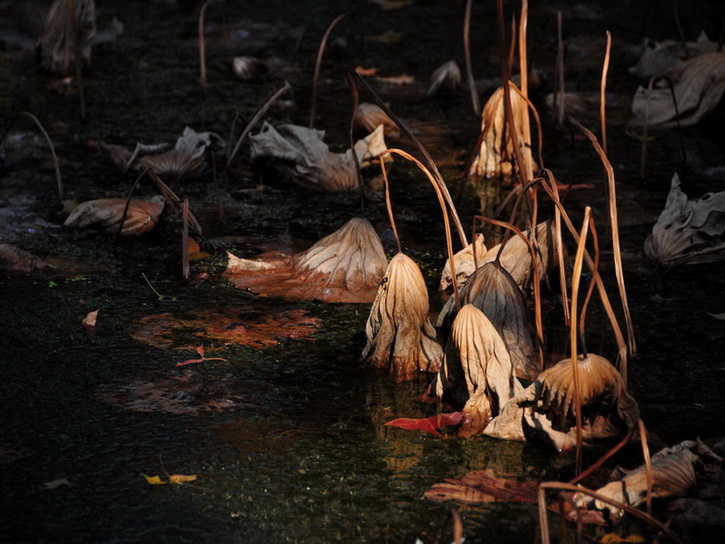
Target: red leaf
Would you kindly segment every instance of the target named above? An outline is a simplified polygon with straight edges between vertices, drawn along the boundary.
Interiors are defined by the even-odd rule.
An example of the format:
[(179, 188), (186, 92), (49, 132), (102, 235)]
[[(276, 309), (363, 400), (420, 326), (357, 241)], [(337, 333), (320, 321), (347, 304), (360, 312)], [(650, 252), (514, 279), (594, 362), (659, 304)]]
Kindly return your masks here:
[(462, 412), (454, 412), (452, 413), (435, 415), (428, 418), (417, 419), (413, 418), (399, 418), (385, 423), (386, 426), (393, 426), (406, 429), (424, 431), (439, 437), (443, 436), (437, 429), (448, 426), (457, 425), (460, 421), (462, 417)]

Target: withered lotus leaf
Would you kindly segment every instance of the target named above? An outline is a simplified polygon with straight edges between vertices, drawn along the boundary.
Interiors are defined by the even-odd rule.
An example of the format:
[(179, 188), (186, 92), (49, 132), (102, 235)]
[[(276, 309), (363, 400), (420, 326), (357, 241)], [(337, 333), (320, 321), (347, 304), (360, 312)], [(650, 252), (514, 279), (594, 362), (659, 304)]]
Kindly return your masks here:
[[(356, 190), (359, 184), (354, 160), (350, 148), (344, 153), (332, 153), (324, 141), (324, 131), (288, 124), (276, 128), (265, 121), (262, 128), (258, 134), (250, 136), (250, 149), (252, 165), (273, 173), (269, 179), (277, 183), (287, 183), (321, 191), (349, 191)], [(384, 139), (384, 127), (380, 125), (373, 132), (355, 144), (354, 149), (360, 164), (365, 165), (387, 148)]]
[(696, 200), (689, 200), (686, 194), (682, 191), (679, 176), (675, 173), (671, 182), (671, 186), (665, 206), (644, 245), (645, 253), (650, 260), (666, 267), (671, 267), (684, 264), (692, 264), (716, 261), (725, 259), (725, 191), (717, 193), (709, 193)]
[[(676, 496), (683, 496), (695, 488), (698, 482), (698, 473), (711, 469), (718, 469), (723, 460), (698, 439), (697, 441), (687, 440), (671, 448), (666, 448), (653, 455), (651, 459), (652, 478), (652, 498), (666, 498)], [(597, 494), (631, 506), (638, 506), (645, 501), (647, 493), (647, 472), (645, 464), (625, 473), (623, 477), (617, 478), (595, 491)], [(574, 495), (574, 501), (579, 507), (609, 510), (610, 515), (617, 517), (623, 513), (609, 504), (592, 498), (582, 493)]]
[[(461, 305), (471, 304), (483, 312), (496, 329), (508, 349), (517, 377), (529, 381), (535, 379), (539, 369), (530, 330), (527, 305), (521, 290), (508, 272), (496, 261), (489, 261), (479, 268), (472, 274), (460, 292)], [(440, 313), (436, 325), (445, 337), (456, 316), (455, 299), (449, 298)]]
[(436, 339), (436, 334), (428, 318), (429, 304), (427, 288), (422, 274), (416, 263), (409, 257), (399, 252), (390, 262), (378, 289), (366, 325), (367, 342), (362, 354), (363, 358), (375, 368), (384, 370), (389, 378), (397, 382), (413, 379), (422, 372), (438, 372), (443, 355), (442, 350)]
[(148, 200), (132, 199), (129, 203), (125, 218), (123, 217), (126, 206), (127, 200), (122, 198), (109, 198), (92, 200), (81, 203), (71, 212), (64, 222), (65, 226), (78, 229), (91, 228), (101, 229), (109, 233), (118, 233), (122, 218), (124, 219), (120, 234), (125, 235), (138, 235), (152, 230), (158, 222), (166, 204), (163, 196), (157, 196)]
[(139, 172), (149, 168), (161, 178), (174, 180), (191, 175), (202, 165), (208, 149), (215, 148), (219, 151), (223, 150), (224, 144), (222, 138), (216, 134), (209, 132), (198, 132), (187, 126), (177, 140), (173, 149), (156, 154), (148, 154), (140, 157), (132, 164)]
[(490, 469), (472, 471), (457, 479), (450, 478), (441, 483), (437, 483), (424, 493), (424, 498), (438, 502), (447, 502), (451, 501), (460, 504), (467, 504), (497, 502), (513, 502), (536, 503), (539, 482), (534, 480), (522, 481), (509, 477), (503, 477)]
[(710, 40), (705, 32), (701, 32), (696, 41), (683, 43), (683, 40), (664, 40), (660, 42), (654, 42), (647, 40), (644, 45), (642, 54), (637, 63), (628, 69), (630, 73), (643, 80), (660, 77), (680, 67), (687, 60), (703, 54), (716, 51), (717, 43)]
[(370, 302), (374, 299), (378, 284), (385, 273), (387, 262), (384, 249), (377, 234), (370, 223), (365, 218), (353, 218), (335, 232), (325, 237), (304, 252), (290, 256), (277, 252), (265, 254), (255, 259), (239, 259), (230, 254), (225, 276), (240, 289), (247, 289), (255, 293), (277, 296), (292, 300), (321, 300), (327, 302)]
[(462, 78), (460, 69), (455, 60), (451, 60), (444, 63), (434, 70), (431, 76), (429, 87), (426, 95), (431, 96), (441, 92), (449, 92), (459, 90)]
[[(66, 0), (54, 0), (47, 13), (43, 32), (39, 42), (39, 49), (43, 67), (49, 71), (63, 75), (68, 75), (76, 62), (90, 63), (91, 51), (91, 42), (96, 32), (96, 15), (95, 4), (93, 0), (76, 0), (72, 4)], [(70, 14), (70, 7), (74, 7), (74, 12)], [(77, 29), (74, 34), (70, 29)]]
[[(481, 123), (481, 132), (483, 136), (476, 157), (469, 170), (470, 175), (480, 178), (501, 178), (509, 182), (515, 173), (514, 149), (511, 137), (505, 121), (504, 106), (504, 90), (501, 86), (491, 96), (486, 103), (482, 112)], [(513, 126), (521, 146), (532, 146), (523, 127), (528, 125), (528, 106), (525, 100), (521, 97), (515, 84), (510, 82), (512, 110), (513, 114)]]
[(444, 361), (435, 383), (435, 394), (441, 399), (446, 392), (450, 392), (450, 401), (463, 406), (463, 419), (458, 433), (462, 436), (471, 436), (482, 433), (492, 418), (498, 415), (501, 408), (524, 389), (514, 376), (514, 369), (507, 347), (491, 321), (477, 308), (471, 304), (466, 304), (456, 315), (449, 340), (446, 346)]
[[(718, 106), (725, 92), (725, 52), (712, 52), (689, 59), (676, 69), (668, 73), (667, 81), (674, 85), (674, 90), (670, 89), (669, 84), (654, 88), (650, 91), (643, 87), (639, 87), (634, 96), (631, 108), (633, 116), (629, 123), (635, 126), (647, 125), (661, 128), (677, 126), (690, 126), (698, 123)], [(671, 97), (674, 92), (675, 100)]]
[[(637, 424), (639, 417), (639, 410), (636, 402), (626, 390), (622, 377), (615, 367), (604, 357), (592, 353), (578, 357), (575, 363), (578, 369), (579, 387), (584, 438), (606, 438), (620, 435)], [(536, 403), (529, 406), (534, 419), (541, 417), (548, 419), (553, 430), (566, 434), (575, 432), (575, 396), (572, 358), (566, 358), (542, 372), (532, 386), (536, 393)], [(537, 428), (544, 421), (540, 421), (536, 423)]]

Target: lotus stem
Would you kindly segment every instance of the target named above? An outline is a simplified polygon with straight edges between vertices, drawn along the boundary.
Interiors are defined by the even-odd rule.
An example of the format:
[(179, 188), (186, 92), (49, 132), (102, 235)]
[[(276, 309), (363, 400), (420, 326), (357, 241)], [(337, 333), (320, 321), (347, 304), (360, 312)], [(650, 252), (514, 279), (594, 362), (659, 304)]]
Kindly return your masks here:
[(567, 483), (573, 485), (582, 480), (588, 476), (597, 469), (605, 462), (625, 446), (629, 441), (633, 433), (633, 428), (630, 428), (620, 442), (608, 451), (598, 460), (586, 469), (577, 475)]
[(654, 526), (669, 537), (672, 541), (678, 544), (682, 544), (682, 542), (676, 534), (667, 526), (649, 514), (631, 506), (602, 495), (594, 491), (578, 485), (574, 485), (558, 482), (541, 482), (539, 486), (538, 500), (542, 543), (549, 543), (548, 530), (548, 521), (546, 514), (545, 494), (546, 490), (553, 490), (568, 491), (585, 494), (598, 501), (609, 504)]
[(606, 155), (607, 150), (607, 139), (606, 116), (606, 94), (607, 76), (610, 62), (611, 44), (612, 40), (610, 31), (606, 31), (606, 46), (601, 79), (600, 86), (600, 115), (601, 131), (602, 147)]
[(212, 177), (214, 188), (216, 194), (217, 206), (217, 220), (220, 224), (224, 222), (224, 207), (219, 187), (218, 170), (216, 158), (216, 154), (211, 150), (211, 157)]
[[(354, 82), (349, 76), (349, 72), (347, 70), (345, 74), (347, 82), (352, 94), (353, 101), (353, 105), (348, 134), (350, 149), (353, 150), (352, 157), (354, 162), (356, 175), (358, 180), (358, 186), (361, 212), (364, 213), (365, 205), (365, 197), (362, 174), (357, 154), (354, 150), (354, 146), (355, 144), (353, 134), (355, 119), (359, 106), (359, 92)], [(384, 176), (386, 175), (384, 171)]]
[(646, 473), (646, 483), (647, 487), (646, 502), (646, 509), (648, 514), (652, 516), (652, 490), (654, 483), (654, 478), (652, 470), (651, 458), (647, 438), (647, 434), (645, 424), (640, 418), (638, 422), (639, 435), (644, 457)]
[[(625, 340), (603, 283), (600, 276), (593, 266), (593, 261), (585, 250), (584, 257), (588, 265), (594, 275), (601, 301), (609, 318), (618, 347), (618, 359), (620, 366), (626, 368), (627, 362), (627, 346)], [(579, 236), (563, 206), (558, 198), (558, 193), (555, 188), (549, 187), (550, 179), (548, 183), (541, 184), (560, 212), (569, 231), (577, 244), (579, 240)]]
[(207, 88), (207, 77), (205, 53), (205, 16), (207, 8), (210, 4), (219, 0), (208, 0), (202, 5), (198, 19), (198, 31), (199, 51), (200, 73), (200, 81), (202, 88)]
[(402, 253), (402, 248), (392, 210), (392, 206), (390, 197), (389, 184), (384, 158), (379, 157), (379, 160), (383, 176), (385, 187), (385, 201), (391, 227), (396, 241), (398, 253)]
[(432, 172), (420, 161), (405, 151), (397, 148), (389, 148), (380, 154), (381, 159), (384, 155), (393, 154), (397, 154), (406, 159), (414, 163), (426, 176), (435, 190), (443, 216), (448, 257), (451, 268), (451, 277), (455, 279), (452, 283), (456, 305), (456, 310), (460, 311), (461, 306), (459, 292), (455, 278), (457, 277), (455, 268), (453, 248), (450, 229), (450, 223), (448, 215), (448, 211), (444, 197), (440, 187)]
[(316, 113), (317, 90), (320, 70), (322, 60), (328, 39), (335, 26), (348, 14), (342, 13), (335, 18), (329, 25), (326, 30), (320, 43), (317, 54), (314, 73), (313, 77), (309, 126), (311, 129), (314, 125)]
[(472, 68), (470, 46), (470, 26), (472, 2), (474, 0), (466, 0), (463, 30), (463, 39), (465, 62), (472, 107), (475, 115), (480, 115), (481, 111), (480, 103), (473, 74)]
[(85, 107), (83, 77), (82, 72), (83, 70), (81, 57), (80, 34), (76, 27), (74, 0), (67, 0), (67, 8), (68, 18), (67, 22), (68, 28), (68, 33), (72, 41), (75, 74), (78, 85), (78, 93), (81, 118), (85, 120)]
[(572, 367), (575, 407), (576, 431), (576, 475), (582, 471), (582, 425), (580, 381), (578, 363), (577, 336), (577, 315), (578, 293), (582, 268), (591, 212), (591, 208), (587, 206), (584, 211), (583, 225), (580, 233), (573, 268), (571, 294), (571, 308), (570, 313), (571, 317), (570, 332), (570, 352)]
[(554, 100), (555, 124), (560, 127), (563, 123), (565, 110), (564, 106), (565, 78), (564, 47), (562, 27), (562, 12), (557, 10), (557, 49), (555, 65), (556, 81)]
[[(613, 168), (606, 155), (593, 134), (573, 118), (569, 117), (570, 122), (586, 135), (599, 155), (607, 173), (609, 202), (609, 213), (615, 270), (615, 274), (625, 318), (628, 338), (628, 345), (631, 355), (636, 356), (636, 344), (631, 315), (629, 308), (624, 280), (622, 259), (619, 238), (615, 180)], [(627, 383), (626, 366), (621, 373), (625, 384)]]
[(119, 229), (114, 238), (115, 240), (121, 235), (125, 221), (127, 217), (128, 211), (133, 194), (140, 181), (146, 174), (149, 170), (145, 170), (141, 172), (134, 182), (134, 183), (129, 191), (124, 208), (119, 225)]
[(59, 162), (52, 142), (47, 132), (36, 116), (31, 113), (24, 111), (20, 111), (14, 115), (9, 124), (7, 129), (0, 142), (1, 145), (7, 136), (16, 118), (20, 115), (26, 116), (31, 119), (42, 133), (49, 147), (51, 153), (56, 176), (58, 192), (61, 203), (65, 200), (65, 196), (63, 184), (59, 166)]
[(640, 180), (644, 182), (645, 176), (646, 160), (648, 140), (649, 112), (650, 110), (650, 100), (653, 84), (655, 78), (653, 77), (649, 80), (646, 93), (645, 108), (645, 115), (642, 130), (641, 155), (640, 162)]
[(390, 109), (360, 76), (351, 69), (346, 68), (346, 75), (349, 82), (363, 90), (396, 124), (404, 135), (410, 140), (423, 157), (423, 161), (427, 167), (427, 171), (432, 177), (431, 181), (436, 184), (449, 209), (459, 235), (463, 248), (468, 245), (467, 239), (454, 204), (444, 180), (433, 160), (427, 150), (401, 120)]
[(190, 277), (189, 248), (188, 249), (189, 231), (189, 218), (190, 214), (189, 207), (189, 202), (188, 198), (185, 198), (182, 205), (182, 275), (184, 280), (188, 281)]
[[(586, 296), (582, 305), (579, 327), (579, 337), (581, 345), (581, 352), (585, 357), (587, 353), (585, 338), (585, 329), (586, 313), (595, 285), (594, 274), (589, 282)], [(598, 238), (593, 217), (589, 216), (589, 226), (591, 231), (594, 248), (594, 255), (593, 268), (598, 271), (600, 255)]]
[(263, 116), (271, 106), (283, 93), (291, 88), (291, 86), (286, 80), (285, 83), (279, 88), (269, 94), (263, 101), (239, 137), (227, 161), (227, 171), (240, 147), (242, 142), (256, 124)]

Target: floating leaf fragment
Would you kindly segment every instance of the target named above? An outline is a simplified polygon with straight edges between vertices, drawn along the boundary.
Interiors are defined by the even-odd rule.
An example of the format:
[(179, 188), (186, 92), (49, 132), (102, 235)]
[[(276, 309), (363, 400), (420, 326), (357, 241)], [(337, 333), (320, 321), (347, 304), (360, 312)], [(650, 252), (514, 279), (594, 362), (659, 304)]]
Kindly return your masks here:
[(53, 490), (58, 488), (62, 486), (72, 486), (73, 484), (66, 478), (61, 478), (48, 482), (42, 483), (42, 488), (48, 490)]
[(110, 198), (98, 199), (84, 202), (77, 206), (65, 220), (64, 225), (75, 229), (96, 228), (112, 234), (116, 234), (123, 219), (123, 224), (120, 234), (125, 235), (138, 235), (152, 230), (158, 222), (166, 202), (162, 196), (157, 196), (147, 200), (133, 199), (128, 202), (128, 206), (126, 210), (127, 200), (122, 198)]
[(444, 436), (437, 430), (444, 427), (457, 425), (461, 420), (462, 416), (462, 412), (451, 412), (453, 413), (440, 414), (426, 418), (399, 418), (385, 423), (386, 426), (392, 426), (412, 430), (419, 430), (427, 432), (436, 436)]
[(84, 319), (83, 319), (81, 324), (83, 328), (90, 330), (95, 330), (96, 326), (97, 318), (99, 310), (95, 310), (88, 313)]
[(197, 480), (197, 475), (188, 475), (176, 474), (168, 475), (167, 479), (162, 479), (159, 475), (153, 476), (149, 476), (145, 474), (142, 475), (150, 485), (180, 484)]

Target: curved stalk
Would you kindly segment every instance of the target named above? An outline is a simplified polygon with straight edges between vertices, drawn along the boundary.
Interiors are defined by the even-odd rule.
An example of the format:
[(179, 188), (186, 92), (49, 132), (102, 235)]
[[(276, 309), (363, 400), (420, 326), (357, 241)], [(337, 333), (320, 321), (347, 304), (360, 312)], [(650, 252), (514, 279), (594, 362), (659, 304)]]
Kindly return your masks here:
[(310, 112), (309, 127), (313, 127), (316, 114), (317, 88), (322, 59), (330, 34), (336, 25), (348, 14), (342, 13), (335, 18), (328, 26), (319, 45), (315, 66), (313, 81)]

